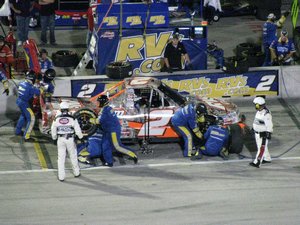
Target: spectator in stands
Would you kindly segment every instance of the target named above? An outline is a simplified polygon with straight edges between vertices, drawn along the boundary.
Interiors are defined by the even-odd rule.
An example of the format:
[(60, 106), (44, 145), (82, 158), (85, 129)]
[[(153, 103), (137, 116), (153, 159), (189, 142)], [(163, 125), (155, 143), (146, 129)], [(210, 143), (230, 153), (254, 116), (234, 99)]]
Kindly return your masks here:
[(14, 60), (13, 55), (9, 46), (5, 44), (5, 39), (4, 37), (0, 35), (0, 67), (3, 68), (3, 72), (5, 72), (8, 79), (9, 77), (10, 79), (9, 70), (9, 65), (11, 65), (12, 64)]
[(293, 60), (293, 54), (296, 52), (294, 44), (292, 40), (290, 39), (288, 39), (288, 32), (284, 30), (282, 32), (281, 30), (281, 35), (279, 39), (272, 42), (272, 43), (270, 46), (271, 55), (272, 65), (291, 65), (291, 64)]
[(30, 12), (32, 9), (33, 4), (33, 0), (9, 0), (10, 5), (11, 9), (15, 12), (16, 18), (17, 28), (17, 32), (18, 40), (17, 45), (19, 46), (23, 45), (21, 44), (27, 40), (28, 40), (29, 25), (30, 19)]
[(191, 68), (192, 70), (192, 65), (188, 54), (183, 44), (183, 43), (180, 42), (178, 33), (175, 33), (172, 38), (171, 42), (167, 44), (164, 55), (164, 68), (162, 68), (162, 71), (166, 71), (170, 73), (174, 71), (179, 71), (184, 69), (183, 64), (183, 60), (185, 65), (186, 63), (186, 69), (190, 70)]
[(55, 32), (55, 0), (39, 0), (40, 10), (41, 33), (41, 44), (47, 44), (47, 29), (49, 26), (50, 38), (50, 44), (52, 45), (56, 45)]

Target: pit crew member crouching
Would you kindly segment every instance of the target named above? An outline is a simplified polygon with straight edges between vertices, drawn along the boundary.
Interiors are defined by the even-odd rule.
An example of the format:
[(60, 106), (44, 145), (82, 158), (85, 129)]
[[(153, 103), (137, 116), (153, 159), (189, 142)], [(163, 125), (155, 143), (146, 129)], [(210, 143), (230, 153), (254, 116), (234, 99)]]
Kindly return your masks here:
[(57, 140), (58, 154), (58, 161), (57, 159), (58, 167), (58, 177), (59, 181), (64, 181), (65, 177), (65, 165), (66, 153), (68, 152), (71, 161), (73, 173), (75, 177), (80, 177), (80, 170), (77, 159), (77, 153), (75, 139), (75, 134), (79, 139), (83, 139), (83, 135), (81, 129), (77, 120), (73, 116), (69, 114), (69, 104), (66, 102), (60, 102), (60, 108), (61, 112), (55, 119), (52, 124), (51, 129), (52, 140)]
[(103, 136), (104, 132), (100, 125), (97, 129), (96, 133), (89, 137), (87, 142), (78, 144), (77, 147), (78, 157), (78, 161), (83, 163), (90, 164), (94, 164), (93, 161), (94, 158), (100, 157), (104, 160), (103, 163), (106, 166), (112, 167), (113, 166), (113, 162), (112, 149), (110, 144), (104, 142), (108, 140), (103, 140)]
[(204, 136), (205, 142), (205, 146), (201, 148), (199, 154), (202, 154), (210, 156), (220, 156), (225, 160), (229, 159), (228, 158), (228, 149), (227, 147), (228, 143), (229, 133), (226, 127), (223, 126), (224, 124), (223, 118), (218, 118), (217, 123), (217, 125), (211, 125), (205, 133)]
[(195, 135), (198, 139), (202, 139), (203, 135), (200, 131), (198, 126), (198, 122), (203, 122), (204, 118), (204, 115), (207, 114), (207, 110), (205, 105), (201, 103), (197, 104), (191, 103), (182, 108), (179, 108), (175, 113), (171, 120), (171, 122), (174, 128), (179, 135), (183, 138), (184, 142), (183, 156), (186, 157), (190, 157), (193, 155), (198, 155), (198, 150), (197, 152), (194, 144), (193, 137)]
[(53, 94), (55, 89), (54, 80), (56, 76), (56, 71), (53, 69), (47, 69), (43, 75), (43, 79), (40, 85), (44, 87), (45, 90), (44, 91), (43, 96), (46, 103), (49, 102), (51, 102), (51, 98)]
[(117, 151), (126, 155), (127, 155), (133, 159), (136, 164), (138, 160), (136, 153), (135, 155), (134, 150), (133, 150), (123, 145), (120, 138), (121, 134), (121, 126), (119, 120), (117, 116), (111, 107), (108, 105), (109, 101), (108, 97), (105, 95), (101, 95), (103, 96), (98, 97), (97, 102), (98, 100), (100, 110), (99, 115), (97, 119), (92, 118), (91, 117), (90, 122), (94, 124), (100, 124), (103, 129), (104, 133), (103, 138), (103, 142), (104, 142), (102, 146), (104, 148), (111, 148), (112, 145)]

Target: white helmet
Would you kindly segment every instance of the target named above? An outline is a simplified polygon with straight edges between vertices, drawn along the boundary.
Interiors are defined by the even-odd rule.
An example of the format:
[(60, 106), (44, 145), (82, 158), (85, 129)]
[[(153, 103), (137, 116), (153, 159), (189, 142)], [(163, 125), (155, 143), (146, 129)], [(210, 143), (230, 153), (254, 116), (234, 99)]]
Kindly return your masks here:
[(69, 109), (69, 103), (64, 101), (63, 100), (60, 104), (60, 108), (61, 110), (65, 109)]
[(266, 103), (264, 98), (262, 97), (256, 97), (253, 101), (254, 104), (263, 105)]
[(267, 17), (267, 19), (276, 19), (276, 15), (275, 17), (274, 13), (270, 13)]

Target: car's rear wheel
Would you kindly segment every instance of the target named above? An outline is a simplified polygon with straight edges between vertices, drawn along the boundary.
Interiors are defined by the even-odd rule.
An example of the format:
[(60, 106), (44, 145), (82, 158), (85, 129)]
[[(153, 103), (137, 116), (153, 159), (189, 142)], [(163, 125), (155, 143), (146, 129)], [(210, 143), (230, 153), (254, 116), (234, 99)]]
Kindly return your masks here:
[(96, 113), (92, 110), (88, 108), (83, 108), (74, 113), (74, 117), (77, 119), (82, 131), (83, 135), (88, 137), (89, 136), (93, 135), (96, 131), (97, 129), (97, 125), (91, 123), (90, 120), (91, 118), (96, 119), (97, 117)]

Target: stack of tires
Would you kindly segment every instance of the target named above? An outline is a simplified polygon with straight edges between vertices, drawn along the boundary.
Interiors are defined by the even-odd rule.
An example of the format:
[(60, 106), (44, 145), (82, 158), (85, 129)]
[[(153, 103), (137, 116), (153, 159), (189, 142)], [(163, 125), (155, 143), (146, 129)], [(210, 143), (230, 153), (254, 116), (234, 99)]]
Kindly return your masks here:
[(248, 63), (249, 67), (258, 67), (262, 66), (264, 61), (265, 55), (262, 51), (261, 45), (253, 43), (241, 43), (236, 46), (236, 53), (237, 57), (242, 58), (246, 58)]
[(77, 66), (79, 62), (79, 58), (77, 54), (74, 52), (67, 50), (61, 50), (52, 54), (52, 57), (53, 65), (57, 67), (75, 67)]
[(256, 18), (260, 20), (267, 20), (267, 18), (268, 14), (273, 13), (274, 13), (277, 19), (279, 19), (281, 15), (281, 10), (282, 0), (254, 0), (254, 5), (257, 7), (257, 11)]
[(114, 79), (123, 79), (129, 77), (131, 77), (133, 73), (133, 69), (132, 65), (128, 62), (110, 62), (106, 67), (106, 74), (109, 78)]

